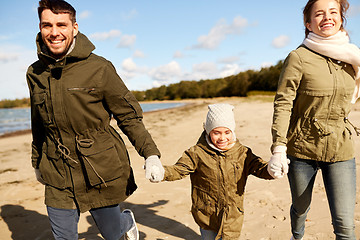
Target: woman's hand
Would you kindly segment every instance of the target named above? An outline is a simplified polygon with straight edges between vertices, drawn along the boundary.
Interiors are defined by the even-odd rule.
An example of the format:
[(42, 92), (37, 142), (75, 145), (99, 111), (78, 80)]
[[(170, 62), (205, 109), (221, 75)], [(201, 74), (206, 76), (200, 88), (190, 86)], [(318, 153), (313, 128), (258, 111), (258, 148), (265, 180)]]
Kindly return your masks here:
[(281, 178), (286, 175), (287, 175), (288, 171), (288, 165), (291, 161), (287, 158), (286, 151), (286, 146), (278, 146), (274, 148), (273, 155), (272, 155), (268, 163), (267, 169), (269, 173), (272, 177), (276, 179)]

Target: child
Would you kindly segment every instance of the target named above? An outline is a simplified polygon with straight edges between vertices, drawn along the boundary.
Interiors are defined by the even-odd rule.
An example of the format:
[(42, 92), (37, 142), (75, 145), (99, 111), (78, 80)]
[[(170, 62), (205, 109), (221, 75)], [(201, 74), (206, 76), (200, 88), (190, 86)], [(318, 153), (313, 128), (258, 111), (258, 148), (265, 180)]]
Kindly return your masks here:
[(274, 179), (267, 171), (267, 163), (257, 156), (252, 153), (251, 149), (244, 146), (236, 139), (235, 132), (235, 121), (233, 111), (234, 106), (227, 104), (214, 104), (208, 106), (208, 112), (206, 122), (204, 125), (205, 130), (200, 137), (196, 145), (186, 150), (176, 164), (171, 166), (165, 166), (165, 172), (164, 181), (171, 181), (178, 180), (190, 175), (192, 188), (192, 207), (191, 211), (195, 221), (200, 227), (201, 235), (203, 240), (213, 240), (215, 239), (230, 240), (238, 239), (240, 236), (243, 220), (244, 213), (243, 206), (244, 193), (247, 177), (251, 174), (264, 179)]

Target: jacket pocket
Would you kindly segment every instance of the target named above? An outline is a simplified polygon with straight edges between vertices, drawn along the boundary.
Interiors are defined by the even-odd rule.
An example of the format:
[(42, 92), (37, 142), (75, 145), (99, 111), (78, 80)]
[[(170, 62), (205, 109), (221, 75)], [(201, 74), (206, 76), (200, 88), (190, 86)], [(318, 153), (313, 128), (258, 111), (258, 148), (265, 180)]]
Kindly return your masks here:
[(34, 93), (32, 97), (33, 97), (33, 101), (36, 109), (39, 113), (39, 114), (42, 119), (43, 123), (47, 125), (51, 123), (51, 119), (49, 115), (49, 110), (46, 104), (46, 100), (47, 96), (46, 92), (42, 92), (40, 93)]
[(57, 153), (57, 150), (55, 145), (52, 141), (48, 141), (48, 143), (44, 143), (43, 149), (45, 149), (45, 151), (43, 152), (39, 167), (43, 180), (48, 184), (54, 187), (61, 189), (65, 189), (65, 182), (66, 176), (64, 165), (64, 163)]
[(236, 185), (241, 178), (243, 172), (243, 168), (242, 164), (238, 163), (233, 163), (234, 178), (234, 182)]
[(193, 204), (193, 208), (201, 212), (205, 215), (208, 216), (212, 215), (215, 211), (215, 200), (213, 200), (209, 193), (208, 193), (201, 189), (197, 187), (194, 187), (193, 189), (192, 196)]
[(98, 185), (102, 183), (106, 185), (106, 182), (116, 179), (122, 176), (121, 163), (118, 155), (116, 150), (114, 142), (110, 135), (106, 132), (93, 132), (85, 135), (81, 135), (77, 137), (77, 148), (81, 155), (82, 162), (85, 170), (88, 183), (92, 186)]
[(298, 129), (299, 132), (294, 140), (294, 147), (306, 152), (312, 156), (316, 156), (319, 151), (323, 148), (324, 142), (324, 138), (329, 135), (331, 134), (331, 132), (327, 132), (325, 127), (323, 123), (319, 119), (315, 118), (304, 118), (306, 119), (302, 119), (303, 123), (301, 123), (301, 129)]

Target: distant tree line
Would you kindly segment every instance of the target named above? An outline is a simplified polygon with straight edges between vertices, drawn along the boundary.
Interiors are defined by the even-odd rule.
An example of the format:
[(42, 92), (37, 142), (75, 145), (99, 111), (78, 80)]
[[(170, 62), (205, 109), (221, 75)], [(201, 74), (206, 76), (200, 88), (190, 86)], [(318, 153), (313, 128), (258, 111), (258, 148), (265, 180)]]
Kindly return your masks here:
[(8, 108), (25, 107), (30, 107), (30, 99), (28, 98), (23, 98), (21, 99), (17, 99), (13, 100), (5, 99), (0, 101), (0, 108)]
[(166, 85), (144, 91), (132, 91), (135, 96), (139, 101), (152, 100), (171, 100), (195, 98), (210, 98), (219, 97), (242, 96), (247, 96), (248, 91), (276, 91), (279, 77), (283, 65), (283, 61), (279, 61), (275, 66), (266, 67), (258, 71), (250, 70), (234, 75), (223, 78), (195, 81), (183, 81), (165, 86)]
[[(195, 81), (184, 81), (166, 86), (165, 85), (144, 91), (132, 91), (138, 101), (165, 100), (172, 100), (198, 98), (231, 97), (229, 96), (247, 96), (248, 91), (276, 91), (277, 86), (280, 73), (283, 65), (283, 61), (279, 61), (275, 66), (265, 67), (258, 71), (250, 70), (234, 75), (223, 78)], [(29, 98), (22, 98), (24, 99), (6, 100), (0, 101), (0, 108), (28, 107), (30, 106), (30, 102)]]

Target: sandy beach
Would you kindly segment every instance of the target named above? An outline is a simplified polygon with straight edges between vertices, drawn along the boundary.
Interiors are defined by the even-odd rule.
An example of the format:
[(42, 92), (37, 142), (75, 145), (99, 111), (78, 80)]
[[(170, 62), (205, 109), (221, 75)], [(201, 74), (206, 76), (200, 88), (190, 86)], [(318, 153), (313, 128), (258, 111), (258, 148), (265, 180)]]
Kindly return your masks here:
[[(254, 153), (266, 160), (270, 158), (271, 135), (270, 130), (273, 109), (270, 97), (253, 97), (249, 98), (230, 98), (187, 100), (188, 105), (178, 108), (146, 113), (144, 115), (144, 122), (159, 148), (162, 154), (161, 160), (164, 165), (174, 164), (181, 155), (183, 151), (195, 144), (202, 131), (208, 104), (219, 102), (229, 103), (235, 106), (236, 130), (236, 135), (243, 145), (250, 146)], [(0, 138), (0, 240), (16, 239), (14, 240), (53, 239), (44, 204), (44, 187), (36, 181), (33, 169), (30, 162), (31, 146), (31, 133), (24, 133)], [(137, 184), (139, 189), (120, 206), (124, 208), (130, 208), (135, 214), (140, 234), (140, 239), (155, 240), (200, 239), (200, 232), (190, 213), (191, 200), (190, 195), (190, 178), (174, 182), (152, 183), (145, 179), (145, 174), (143, 168), (144, 161), (130, 144), (125, 136), (121, 133), (128, 147)], [(289, 209), (291, 200), (287, 178), (268, 181), (251, 176), (248, 180), (245, 197), (245, 219), (241, 236), (241, 240), (287, 240), (291, 237), (290, 230)], [(316, 180), (311, 208), (306, 224), (306, 230), (304, 240), (321, 240), (336, 239), (333, 235), (329, 210), (320, 171)], [(79, 229), (79, 239), (97, 240), (102, 239), (89, 213), (85, 213), (80, 216)], [(354, 134), (357, 164), (357, 191), (355, 217), (357, 239), (360, 239), (360, 138)], [(351, 122), (356, 126), (360, 127), (360, 101), (354, 107), (350, 117)]]

